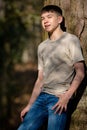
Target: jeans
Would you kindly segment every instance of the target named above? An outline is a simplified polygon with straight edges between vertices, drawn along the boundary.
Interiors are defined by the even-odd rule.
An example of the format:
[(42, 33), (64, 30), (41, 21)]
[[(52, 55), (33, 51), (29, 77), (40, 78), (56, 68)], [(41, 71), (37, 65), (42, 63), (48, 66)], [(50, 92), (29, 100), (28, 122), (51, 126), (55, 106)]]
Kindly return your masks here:
[(52, 108), (56, 103), (59, 100), (58, 97), (57, 97), (53, 95), (42, 92), (41, 93), (36, 100), (29, 111), (24, 118), (23, 122), (21, 124), (18, 129), (19, 130), (38, 130), (40, 126), (44, 123), (45, 120), (48, 120), (48, 125), (47, 130), (64, 130), (67, 118), (67, 112), (62, 112), (62, 114), (61, 115), (57, 114), (59, 113), (55, 114), (54, 113), (55, 110), (52, 110)]

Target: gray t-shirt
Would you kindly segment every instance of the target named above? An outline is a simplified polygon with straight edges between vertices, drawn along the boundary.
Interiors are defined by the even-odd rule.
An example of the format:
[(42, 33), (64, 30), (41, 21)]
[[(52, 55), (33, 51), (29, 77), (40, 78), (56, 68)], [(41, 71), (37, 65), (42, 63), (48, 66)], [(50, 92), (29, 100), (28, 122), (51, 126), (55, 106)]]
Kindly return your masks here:
[(44, 80), (43, 89), (42, 91), (45, 92), (55, 95), (57, 95), (63, 93), (68, 90), (73, 79), (75, 75), (74, 65), (76, 62), (83, 61), (84, 59), (81, 50), (80, 42), (78, 38), (76, 36), (66, 32), (64, 32), (64, 33), (58, 40), (54, 41), (52, 41), (49, 39), (46, 40), (41, 43), (38, 48), (38, 69), (43, 71)]

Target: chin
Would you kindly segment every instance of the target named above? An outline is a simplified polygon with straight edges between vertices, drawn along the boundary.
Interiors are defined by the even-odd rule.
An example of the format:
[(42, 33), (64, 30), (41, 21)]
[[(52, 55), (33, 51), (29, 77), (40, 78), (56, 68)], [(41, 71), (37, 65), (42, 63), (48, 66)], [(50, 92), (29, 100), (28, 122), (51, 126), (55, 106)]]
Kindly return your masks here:
[(51, 30), (47, 30), (47, 31), (50, 35), (53, 31)]
[(53, 32), (51, 31), (53, 30), (49, 28), (45, 28), (45, 31), (49, 33)]
[(47, 29), (45, 29), (46, 32), (51, 33), (53, 32), (53, 30)]

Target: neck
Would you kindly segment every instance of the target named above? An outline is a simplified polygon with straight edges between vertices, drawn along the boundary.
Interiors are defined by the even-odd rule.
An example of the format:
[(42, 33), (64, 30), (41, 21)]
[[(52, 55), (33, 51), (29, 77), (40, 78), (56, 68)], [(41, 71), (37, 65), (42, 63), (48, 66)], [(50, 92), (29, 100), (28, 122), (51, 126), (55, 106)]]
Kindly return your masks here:
[(62, 28), (59, 28), (54, 31), (50, 33), (48, 33), (50, 40), (54, 41), (60, 38), (64, 32), (60, 29)]

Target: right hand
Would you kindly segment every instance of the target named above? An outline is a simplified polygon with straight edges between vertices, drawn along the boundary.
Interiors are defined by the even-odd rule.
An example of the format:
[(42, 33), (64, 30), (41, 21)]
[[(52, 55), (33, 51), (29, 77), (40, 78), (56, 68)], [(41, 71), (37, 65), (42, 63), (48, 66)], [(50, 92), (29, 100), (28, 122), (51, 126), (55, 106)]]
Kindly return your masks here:
[(21, 120), (22, 122), (23, 120), (23, 119), (26, 113), (29, 111), (30, 107), (28, 104), (21, 112), (20, 116)]

